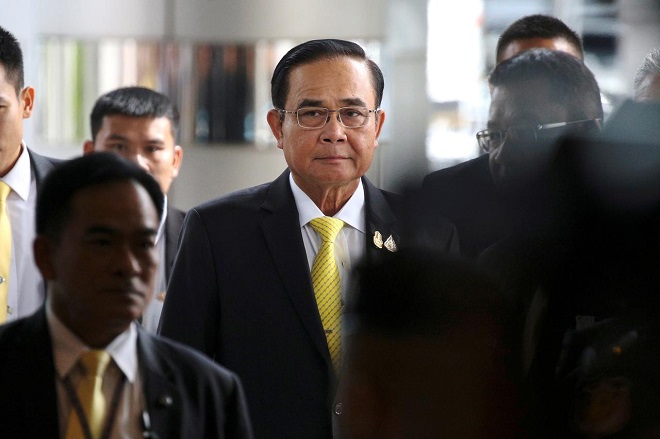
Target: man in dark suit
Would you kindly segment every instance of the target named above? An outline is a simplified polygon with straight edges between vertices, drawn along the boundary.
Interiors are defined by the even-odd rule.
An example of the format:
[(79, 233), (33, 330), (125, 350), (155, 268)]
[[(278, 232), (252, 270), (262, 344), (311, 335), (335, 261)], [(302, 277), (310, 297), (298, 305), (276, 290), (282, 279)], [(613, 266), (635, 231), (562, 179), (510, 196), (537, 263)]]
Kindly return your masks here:
[(529, 182), (540, 176), (548, 158), (548, 148), (556, 138), (569, 131), (588, 132), (598, 127), (603, 116), (599, 88), (593, 75), (583, 63), (567, 53), (545, 49), (535, 49), (522, 53), (499, 64), (489, 76), (491, 95), (488, 129), (477, 133), (478, 144), (486, 153), (478, 158), (428, 175), (424, 180), (424, 190), (429, 208), (442, 214), (456, 225), (459, 235), (461, 255), (474, 260), (489, 246), (505, 238), (520, 227), (520, 221), (525, 221), (529, 211), (523, 202)]
[[(428, 194), (431, 207), (450, 220), (457, 227), (460, 243), (461, 255), (475, 260), (485, 248), (507, 236), (512, 228), (511, 222), (517, 215), (508, 199), (496, 190), (489, 168), (489, 156), (487, 152), (479, 157), (451, 167), (433, 172), (425, 177), (423, 185)], [(537, 14), (523, 17), (509, 25), (499, 37), (496, 50), (496, 60), (497, 64), (523, 52), (536, 48), (543, 48), (565, 52), (583, 61), (583, 48), (580, 36), (555, 17)]]
[[(252, 438), (251, 429), (242, 388), (236, 376), (189, 348), (148, 333), (135, 323), (152, 295), (157, 262), (155, 240), (164, 200), (157, 182), (137, 166), (113, 154), (99, 153), (72, 160), (52, 172), (41, 187), (37, 208), (37, 237), (34, 243), (35, 261), (48, 284), (49, 294), (44, 306), (33, 315), (0, 327), (0, 386), (3, 390), (0, 400), (0, 419), (5, 437), (70, 437), (76, 429), (86, 437), (233, 438)], [(97, 355), (108, 360), (107, 367), (96, 375), (103, 382), (94, 389), (93, 398), (86, 397), (84, 387), (92, 370), (86, 358)]]
[[(186, 216), (159, 332), (196, 348), (239, 374), (245, 386), (257, 438), (332, 438), (334, 417), (340, 415), (344, 406), (334, 399), (341, 353), (332, 338), (340, 334), (335, 320), (328, 324), (319, 309), (321, 287), (315, 286), (311, 276), (324, 243), (313, 225), (317, 219), (341, 224), (334, 245), (332, 268), (339, 273), (339, 288), (328, 297), (340, 319), (351, 267), (364, 257), (373, 258), (390, 254), (400, 246), (400, 223), (396, 215), (397, 197), (375, 187), (364, 175), (371, 163), (386, 114), (379, 108), (384, 85), (382, 72), (357, 44), (340, 40), (313, 40), (292, 48), (279, 62), (271, 79), (273, 107), (266, 118), (289, 167), (276, 181), (230, 194), (192, 209)], [(453, 227), (449, 223), (437, 246), (442, 251), (454, 245)]]
[(518, 395), (517, 377), (512, 366), (512, 352), (509, 337), (510, 311), (508, 303), (493, 281), (470, 264), (433, 253), (406, 248), (387, 260), (360, 266), (357, 272), (356, 288), (346, 306), (344, 339), (346, 347), (344, 367), (339, 393), (345, 404), (345, 415), (341, 417), (342, 439), (431, 438), (523, 438), (523, 411)]
[(149, 304), (142, 319), (143, 326), (148, 330), (155, 333), (157, 329), (165, 297), (165, 291), (175, 256), (178, 237), (186, 213), (169, 204), (167, 197), (172, 182), (178, 175), (183, 156), (183, 150), (176, 142), (179, 120), (178, 110), (168, 97), (151, 89), (140, 87), (125, 87), (108, 92), (97, 99), (90, 116), (92, 140), (84, 142), (84, 154), (96, 151), (106, 151), (118, 154), (140, 165), (156, 179), (166, 197), (166, 207), (157, 239), (157, 246), (160, 258), (164, 263), (159, 267), (154, 298)]
[[(30, 117), (33, 109), (35, 94), (34, 87), (24, 85), (24, 70), (22, 50), (16, 38), (8, 31), (0, 27), (0, 104), (2, 108), (0, 115), (0, 188), (8, 190), (5, 212), (0, 212), (0, 216), (7, 214), (9, 228), (2, 228), (0, 243), (9, 244), (6, 248), (11, 255), (8, 264), (0, 262), (0, 324), (31, 314), (42, 305), (45, 296), (45, 285), (32, 258), (32, 241), (34, 237), (34, 213), (37, 188), (45, 175), (53, 169), (58, 160), (44, 157), (28, 149), (23, 139), (23, 121)], [(0, 261), (4, 260), (0, 254)]]

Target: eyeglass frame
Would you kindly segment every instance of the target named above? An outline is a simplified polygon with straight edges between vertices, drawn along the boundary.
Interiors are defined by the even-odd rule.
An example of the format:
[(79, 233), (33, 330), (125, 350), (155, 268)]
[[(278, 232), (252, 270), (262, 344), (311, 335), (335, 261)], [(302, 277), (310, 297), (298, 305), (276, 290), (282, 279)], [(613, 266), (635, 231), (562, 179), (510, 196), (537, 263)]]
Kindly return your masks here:
[[(352, 127), (346, 126), (343, 121), (340, 114), (341, 110), (353, 108), (366, 109), (369, 115), (371, 113), (378, 114), (381, 110), (379, 107), (372, 110), (365, 106), (344, 106), (346, 107), (341, 107), (335, 110), (331, 110), (325, 107), (302, 107), (294, 111), (287, 110), (283, 109), (275, 108), (280, 114), (295, 114), (297, 124), (301, 129), (310, 130), (320, 129), (325, 127), (330, 119), (330, 113), (337, 113), (338, 120), (343, 128), (351, 129), (362, 128), (368, 124), (369, 117), (367, 116), (363, 125)], [(309, 127), (303, 126), (300, 122), (298, 112), (307, 109), (312, 109), (325, 110), (327, 113), (324, 123), (320, 126), (316, 127)]]
[[(510, 126), (502, 130), (488, 129), (482, 130), (476, 133), (476, 136), (479, 147), (486, 152), (492, 152), (498, 149), (503, 145), (507, 135), (507, 131), (513, 128), (531, 128), (534, 133), (534, 141), (535, 143), (539, 141), (539, 132), (560, 128), (568, 127), (574, 125), (582, 124), (591, 122), (595, 123), (595, 128), (600, 128), (602, 124), (602, 118), (596, 118), (592, 119), (585, 119), (567, 122), (560, 122), (536, 125), (516, 125)], [(482, 139), (492, 132), (498, 132), (503, 133), (501, 143), (497, 147), (491, 148), (487, 148), (482, 145), (483, 140)]]

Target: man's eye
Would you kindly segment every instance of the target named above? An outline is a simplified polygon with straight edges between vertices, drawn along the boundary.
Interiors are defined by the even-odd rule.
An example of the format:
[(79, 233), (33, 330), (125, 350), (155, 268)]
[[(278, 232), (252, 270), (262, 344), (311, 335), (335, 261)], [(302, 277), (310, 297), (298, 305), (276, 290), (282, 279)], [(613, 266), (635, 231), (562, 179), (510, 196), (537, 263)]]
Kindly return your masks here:
[(155, 241), (152, 239), (148, 239), (141, 242), (140, 243), (140, 247), (143, 249), (149, 250), (154, 248), (155, 246)]
[(303, 117), (320, 117), (325, 115), (325, 111), (318, 109), (304, 109), (299, 112), (299, 114)]
[(127, 151), (127, 146), (125, 144), (119, 143), (112, 143), (107, 145), (108, 149), (118, 152), (124, 152), (126, 149)]
[(363, 117), (365, 116), (364, 112), (359, 109), (353, 108), (348, 108), (343, 111), (342, 116), (343, 117), (355, 118), (358, 117)]

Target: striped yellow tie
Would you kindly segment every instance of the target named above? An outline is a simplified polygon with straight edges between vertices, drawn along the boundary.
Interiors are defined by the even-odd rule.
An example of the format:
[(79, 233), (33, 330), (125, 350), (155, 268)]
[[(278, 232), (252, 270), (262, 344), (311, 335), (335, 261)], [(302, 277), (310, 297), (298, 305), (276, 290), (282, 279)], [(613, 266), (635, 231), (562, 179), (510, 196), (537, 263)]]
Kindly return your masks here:
[[(77, 395), (85, 415), (91, 434), (94, 439), (99, 438), (102, 432), (106, 410), (106, 402), (102, 390), (102, 381), (105, 370), (108, 365), (111, 358), (108, 352), (103, 350), (91, 350), (84, 353), (79, 360), (85, 368), (85, 374), (78, 386), (77, 391)], [(67, 431), (66, 439), (80, 439), (85, 438), (80, 420), (78, 418), (75, 410), (71, 410)]]
[(7, 318), (9, 274), (11, 259), (12, 238), (11, 233), (11, 228), (6, 204), (6, 200), (11, 190), (9, 186), (0, 180), (0, 324), (6, 322)]
[(318, 308), (327, 339), (328, 346), (335, 370), (339, 370), (341, 355), (341, 287), (339, 272), (335, 257), (334, 241), (345, 223), (341, 220), (330, 217), (322, 217), (311, 220), (311, 226), (321, 237), (322, 241), (321, 246), (312, 266), (311, 276)]

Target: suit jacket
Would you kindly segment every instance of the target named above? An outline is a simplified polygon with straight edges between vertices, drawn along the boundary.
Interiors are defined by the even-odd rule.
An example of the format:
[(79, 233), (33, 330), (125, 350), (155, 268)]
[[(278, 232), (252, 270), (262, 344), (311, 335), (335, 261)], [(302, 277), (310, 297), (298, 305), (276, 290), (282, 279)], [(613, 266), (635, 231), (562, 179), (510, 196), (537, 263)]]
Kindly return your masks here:
[(176, 254), (178, 240), (185, 216), (185, 212), (168, 204), (167, 212), (167, 216), (165, 224), (165, 237), (166, 241), (165, 258), (165, 267), (166, 281), (169, 281), (171, 274), (172, 268)]
[[(164, 226), (165, 251), (164, 260), (160, 262), (164, 265), (164, 285), (167, 285), (170, 277), (176, 252), (179, 235), (183, 222), (185, 216), (184, 212), (168, 204), (167, 211), (167, 215)], [(153, 333), (157, 331), (162, 310), (164, 303), (164, 297), (160, 294), (161, 290), (157, 290), (153, 296), (145, 309), (142, 317), (140, 321), (144, 328)], [(161, 279), (156, 279), (157, 285), (160, 285)]]
[[(150, 432), (160, 438), (253, 438), (242, 387), (236, 375), (216, 365), (192, 349), (148, 333), (138, 327), (138, 353), (144, 388), (145, 401), (151, 425)], [(51, 340), (44, 306), (34, 314), (0, 327), (0, 388), (4, 390), (0, 396), (0, 419), (3, 437), (42, 438), (59, 438), (56, 380)]]
[(62, 160), (46, 157), (38, 154), (34, 152), (27, 148), (28, 153), (30, 158), (31, 168), (34, 173), (37, 186), (38, 187), (48, 173), (56, 167)]
[(487, 154), (457, 165), (431, 173), (424, 178), (423, 189), (428, 208), (445, 217), (456, 226), (459, 238), (461, 256), (475, 260), (484, 249), (508, 236), (512, 228), (513, 208), (510, 202), (496, 187), (491, 177)]
[[(333, 402), (335, 394), (336, 380), (314, 294), (295, 202), (290, 186), (288, 169), (273, 182), (234, 193), (192, 209), (187, 214), (161, 320), (160, 333), (198, 349), (238, 374), (245, 387), (256, 438), (331, 438)], [(391, 235), (399, 245), (398, 221), (394, 213), (399, 197), (377, 189), (364, 177), (367, 237), (370, 241), (377, 230), (385, 240)], [(367, 242), (366, 258), (382, 257), (390, 251)]]

